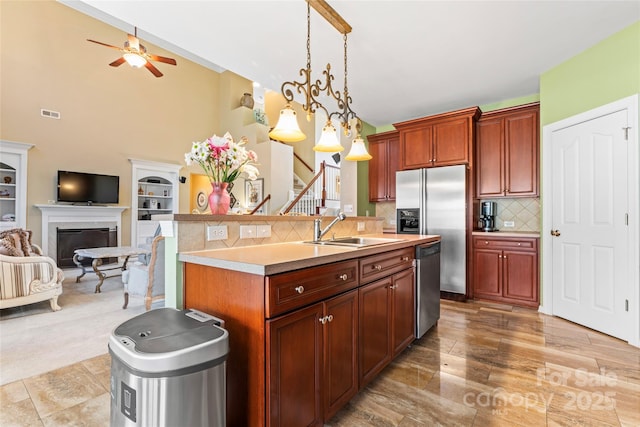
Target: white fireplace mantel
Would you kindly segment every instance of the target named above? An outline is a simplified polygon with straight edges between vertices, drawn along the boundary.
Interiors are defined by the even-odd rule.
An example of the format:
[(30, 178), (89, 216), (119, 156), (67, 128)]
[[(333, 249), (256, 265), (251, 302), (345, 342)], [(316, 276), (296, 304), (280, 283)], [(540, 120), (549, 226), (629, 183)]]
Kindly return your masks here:
[(51, 224), (68, 223), (114, 223), (117, 227), (117, 234), (118, 244), (121, 245), (121, 222), (122, 212), (130, 206), (87, 206), (71, 205), (49, 204), (37, 204), (33, 205), (42, 211), (42, 249), (44, 254), (50, 254), (52, 249), (49, 243), (50, 230), (49, 229)]

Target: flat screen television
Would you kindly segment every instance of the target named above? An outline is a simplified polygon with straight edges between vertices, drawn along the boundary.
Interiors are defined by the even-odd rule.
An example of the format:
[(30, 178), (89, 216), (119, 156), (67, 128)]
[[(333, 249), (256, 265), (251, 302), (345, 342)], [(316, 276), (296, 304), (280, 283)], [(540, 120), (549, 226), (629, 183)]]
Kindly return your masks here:
[(59, 170), (57, 184), (57, 202), (67, 202), (90, 205), (95, 204), (115, 204), (119, 203), (119, 176), (116, 176)]

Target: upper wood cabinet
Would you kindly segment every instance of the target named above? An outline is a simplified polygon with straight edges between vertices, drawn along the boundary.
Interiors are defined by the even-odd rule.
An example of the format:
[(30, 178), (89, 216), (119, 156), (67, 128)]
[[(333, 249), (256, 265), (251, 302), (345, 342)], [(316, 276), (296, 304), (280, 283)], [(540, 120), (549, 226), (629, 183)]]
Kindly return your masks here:
[(390, 201), (395, 201), (396, 193), (395, 195), (396, 173), (399, 167), (399, 160), (398, 131), (392, 131), (368, 136), (369, 152), (373, 157), (369, 162), (369, 201), (373, 202)]
[(404, 170), (431, 167), (465, 164), (470, 164), (475, 128), (475, 122), (481, 113), (477, 106), (469, 108), (394, 124), (399, 133), (400, 157), (400, 169)]
[(476, 198), (515, 197), (538, 197), (539, 143), (539, 102), (516, 107), (483, 113), (477, 124), (476, 147)]

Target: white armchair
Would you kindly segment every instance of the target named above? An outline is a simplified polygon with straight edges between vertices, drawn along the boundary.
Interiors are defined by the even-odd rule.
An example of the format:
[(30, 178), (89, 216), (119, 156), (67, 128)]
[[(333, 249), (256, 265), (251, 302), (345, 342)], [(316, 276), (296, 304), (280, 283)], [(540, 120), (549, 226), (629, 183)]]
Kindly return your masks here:
[(122, 278), (124, 289), (124, 302), (123, 309), (127, 308), (129, 300), (129, 294), (136, 295), (141, 295), (145, 297), (145, 304), (146, 310), (164, 306), (165, 290), (165, 277), (164, 273), (165, 263), (165, 244), (163, 236), (159, 235), (153, 238), (151, 245), (151, 253), (147, 264), (146, 261), (131, 263), (127, 270), (123, 271)]
[(53, 311), (62, 309), (57, 303), (58, 296), (62, 294), (62, 284), (64, 277), (62, 270), (58, 268), (54, 260), (43, 255), (40, 247), (30, 242), (31, 230), (14, 229), (0, 232), (0, 308), (8, 308), (48, 300)]

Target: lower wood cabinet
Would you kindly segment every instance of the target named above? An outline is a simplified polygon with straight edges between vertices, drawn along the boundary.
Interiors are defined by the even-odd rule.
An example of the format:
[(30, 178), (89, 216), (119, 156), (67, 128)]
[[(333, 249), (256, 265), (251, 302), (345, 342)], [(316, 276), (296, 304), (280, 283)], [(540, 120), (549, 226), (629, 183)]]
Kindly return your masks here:
[(415, 319), (414, 312), (415, 274), (413, 269), (408, 269), (359, 288), (359, 380), (361, 388), (371, 381), (390, 361), (413, 341)]
[(358, 392), (357, 362), (357, 330), (358, 296), (357, 291), (353, 290), (345, 294), (277, 318), (267, 322), (267, 340), (268, 344), (267, 365), (269, 369), (267, 379), (269, 386), (268, 402), (269, 426), (307, 426), (322, 425), (324, 419), (329, 419)]
[(473, 286), (475, 298), (493, 300), (523, 306), (535, 307), (539, 306), (538, 261), (538, 247), (536, 238), (500, 238), (473, 236)]
[(321, 426), (327, 421), (414, 339), (414, 287), (413, 246), (358, 258), (265, 276), (189, 263), (184, 263), (184, 307), (198, 309), (224, 319), (229, 335), (230, 352), (227, 362), (227, 426)]

